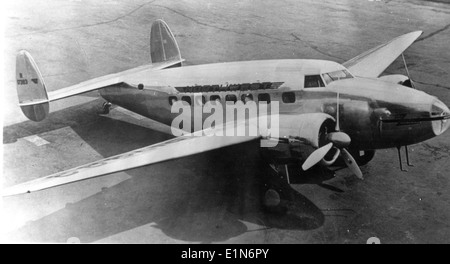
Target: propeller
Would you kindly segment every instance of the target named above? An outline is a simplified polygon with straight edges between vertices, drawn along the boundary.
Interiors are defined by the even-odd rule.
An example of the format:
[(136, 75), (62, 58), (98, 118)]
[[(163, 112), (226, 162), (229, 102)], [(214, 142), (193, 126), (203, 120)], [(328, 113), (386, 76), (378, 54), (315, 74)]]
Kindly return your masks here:
[(332, 144), (331, 142), (326, 145), (322, 147), (319, 148), (309, 155), (307, 159), (305, 161), (302, 166), (302, 168), (305, 172), (307, 170), (322, 160), (333, 146), (333, 142)]
[(341, 155), (348, 168), (360, 179), (363, 179), (363, 175), (359, 167), (354, 159), (348, 151), (344, 148), (343, 148), (341, 152)]
[(327, 133), (326, 139), (329, 143), (317, 149), (309, 155), (302, 165), (302, 169), (306, 171), (310, 168), (315, 165), (323, 159), (331, 149), (333, 147), (335, 147), (342, 151), (340, 151), (339, 155), (344, 161), (347, 166), (358, 178), (363, 179), (363, 175), (360, 169), (355, 160), (345, 147), (350, 146), (351, 138), (345, 133), (340, 131), (339, 114), (339, 91), (337, 91), (336, 123), (335, 132)]

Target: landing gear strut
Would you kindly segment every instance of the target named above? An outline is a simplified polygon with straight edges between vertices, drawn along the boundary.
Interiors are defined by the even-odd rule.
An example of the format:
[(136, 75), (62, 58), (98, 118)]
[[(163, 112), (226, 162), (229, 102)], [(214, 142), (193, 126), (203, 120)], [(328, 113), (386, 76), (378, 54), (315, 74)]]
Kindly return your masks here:
[(100, 111), (99, 110), (99, 114), (104, 115), (105, 115), (109, 114), (110, 110), (110, 109), (112, 105), (110, 102), (104, 102)]

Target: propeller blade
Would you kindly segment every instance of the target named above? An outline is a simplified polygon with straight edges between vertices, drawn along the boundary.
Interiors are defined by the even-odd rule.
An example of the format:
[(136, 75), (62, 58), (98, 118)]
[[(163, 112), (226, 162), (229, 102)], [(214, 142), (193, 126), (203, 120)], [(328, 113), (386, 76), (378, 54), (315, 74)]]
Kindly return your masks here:
[(350, 146), (351, 140), (347, 133), (341, 132), (330, 132), (332, 133), (328, 133), (327, 137), (328, 141), (333, 143), (335, 147), (339, 148), (343, 148), (348, 146), (349, 144)]
[(354, 159), (348, 151), (344, 148), (342, 148), (341, 154), (343, 159), (348, 167), (358, 178), (363, 179), (363, 175), (359, 167)]
[(305, 172), (307, 170), (322, 160), (332, 147), (333, 145), (333, 143), (328, 143), (328, 144), (319, 148), (310, 154), (303, 164), (302, 167), (302, 168)]

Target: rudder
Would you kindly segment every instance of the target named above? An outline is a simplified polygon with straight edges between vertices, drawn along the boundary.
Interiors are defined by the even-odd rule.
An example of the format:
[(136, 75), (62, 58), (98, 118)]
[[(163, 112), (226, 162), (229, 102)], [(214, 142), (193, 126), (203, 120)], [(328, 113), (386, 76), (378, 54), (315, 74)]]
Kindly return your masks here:
[(19, 105), (22, 111), (27, 118), (34, 121), (41, 121), (48, 115), (49, 111), (48, 95), (47, 94), (46, 87), (41, 74), (31, 55), (27, 51), (23, 50), (17, 54), (16, 61), (16, 70), (17, 92), (19, 100)]
[(166, 23), (163, 20), (159, 19), (152, 24), (150, 38), (151, 63), (155, 63), (178, 60), (181, 61), (181, 56), (178, 45), (171, 31)]

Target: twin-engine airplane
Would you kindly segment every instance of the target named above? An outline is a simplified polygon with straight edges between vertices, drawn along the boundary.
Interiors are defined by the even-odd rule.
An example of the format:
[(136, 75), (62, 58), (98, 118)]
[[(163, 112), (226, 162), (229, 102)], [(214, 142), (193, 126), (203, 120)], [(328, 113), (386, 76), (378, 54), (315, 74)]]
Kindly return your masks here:
[[(358, 164), (363, 165), (372, 159), (376, 149), (405, 147), (426, 140), (443, 133), (449, 126), (450, 111), (447, 106), (435, 97), (415, 89), (411, 79), (403, 75), (387, 75), (380, 77), (384, 70), (412, 44), (423, 32), (417, 31), (403, 35), (370, 50), (342, 64), (324, 60), (306, 60), (298, 59), (249, 61), (183, 66), (178, 44), (166, 23), (160, 19), (152, 24), (150, 40), (151, 64), (89, 80), (69, 87), (49, 92), (35, 62), (28, 52), (20, 51), (17, 56), (16, 73), (19, 104), (25, 116), (34, 121), (40, 121), (48, 116), (50, 102), (96, 90), (106, 101), (103, 107), (104, 114), (109, 113), (109, 107), (114, 104), (169, 126), (179, 114), (171, 111), (174, 102), (181, 101), (193, 108), (202, 106), (207, 102), (220, 102), (221, 107), (248, 99), (271, 106), (277, 101), (279, 106), (279, 134), (277, 138), (261, 134), (242, 136), (193, 136), (194, 128), (188, 133), (163, 142), (135, 150), (4, 189), (3, 196), (31, 192), (194, 154), (255, 140), (276, 140), (277, 146), (261, 149), (266, 162), (273, 168), (285, 167), (284, 175), (288, 174), (287, 165), (297, 163), (298, 175), (313, 167), (347, 166), (357, 177), (363, 178)], [(268, 189), (265, 196), (280, 196), (276, 189)], [(217, 123), (213, 130), (228, 129)], [(202, 113), (202, 121), (208, 117), (209, 113)], [(237, 122), (237, 126), (246, 126), (246, 122)]]

